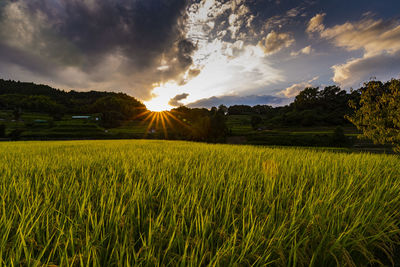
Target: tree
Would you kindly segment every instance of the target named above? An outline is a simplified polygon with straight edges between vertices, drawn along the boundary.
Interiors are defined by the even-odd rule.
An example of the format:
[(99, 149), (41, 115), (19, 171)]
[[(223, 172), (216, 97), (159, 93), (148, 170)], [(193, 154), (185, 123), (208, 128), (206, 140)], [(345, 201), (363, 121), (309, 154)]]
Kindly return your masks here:
[(124, 121), (132, 120), (136, 118), (139, 114), (145, 111), (145, 106), (140, 102), (133, 98), (123, 94), (119, 94), (112, 96), (107, 96), (100, 98), (90, 107), (90, 111), (94, 113), (101, 113), (103, 126), (107, 128), (112, 128), (120, 126)]
[(350, 105), (356, 112), (351, 116), (346, 116), (358, 129), (362, 131), (362, 136), (371, 139), (374, 143), (381, 144), (393, 144), (395, 151), (400, 152), (400, 80), (393, 79), (385, 83), (378, 81), (369, 81), (361, 90), (361, 95), (359, 103), (352, 101), (351, 100)]
[(225, 115), (218, 112), (217, 114), (211, 116), (210, 119), (210, 129), (208, 135), (208, 141), (217, 142), (224, 141), (226, 136), (228, 133), (228, 129), (226, 125), (226, 122)]
[(228, 108), (224, 105), (221, 104), (218, 108), (218, 113), (223, 114), (221, 115), (226, 115), (228, 112)]
[(255, 105), (257, 106), (253, 106), (252, 108), (254, 112), (255, 113), (257, 114), (268, 115), (273, 112), (274, 107), (267, 105)]
[(296, 96), (294, 101), (293, 104), (296, 109), (301, 110), (309, 109), (313, 109), (319, 105), (320, 101), (320, 92), (318, 87), (307, 87)]
[(192, 109), (182, 106), (169, 111), (176, 119), (171, 120), (169, 124), (172, 124), (171, 130), (175, 131), (173, 135), (182, 139), (186, 139), (199, 141), (216, 142), (223, 142), (228, 134), (228, 129), (226, 125), (226, 116), (222, 114), (221, 109), (214, 108), (211, 110), (195, 108)]
[(259, 126), (258, 125), (262, 123), (262, 118), (259, 116), (252, 116), (251, 119), (251, 124), (253, 129), (255, 129)]
[(243, 115), (252, 114), (253, 112), (253, 110), (251, 106), (245, 105), (233, 105), (228, 108), (228, 114), (231, 115)]
[(213, 106), (210, 110), (211, 114), (216, 114), (218, 110), (217, 108)]

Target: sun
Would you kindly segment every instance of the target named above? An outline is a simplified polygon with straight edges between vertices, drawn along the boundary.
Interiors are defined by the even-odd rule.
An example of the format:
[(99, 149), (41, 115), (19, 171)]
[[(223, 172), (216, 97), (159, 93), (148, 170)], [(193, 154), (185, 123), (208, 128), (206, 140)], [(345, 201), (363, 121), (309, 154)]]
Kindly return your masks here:
[(158, 96), (148, 101), (145, 101), (144, 103), (147, 109), (151, 111), (156, 112), (168, 111), (172, 109), (173, 107), (167, 103), (169, 102), (169, 97), (164, 97)]

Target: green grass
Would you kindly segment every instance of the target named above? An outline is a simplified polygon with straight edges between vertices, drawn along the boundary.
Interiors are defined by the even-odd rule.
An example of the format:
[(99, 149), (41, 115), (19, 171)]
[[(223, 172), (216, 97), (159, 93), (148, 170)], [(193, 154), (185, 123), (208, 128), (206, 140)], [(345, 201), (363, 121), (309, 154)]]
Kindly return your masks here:
[(112, 134), (129, 134), (134, 135), (140, 137), (144, 137), (147, 131), (147, 124), (143, 123), (134, 123), (136, 124), (131, 123), (131, 124), (123, 126), (117, 128), (109, 129), (109, 133)]
[(204, 265), (225, 266), (229, 265), (326, 266), (365, 265), (376, 262), (391, 264), (387, 257), (394, 255), (399, 239), (400, 213), (400, 159), (392, 155), (353, 154), (297, 148), (267, 148), (246, 146), (212, 145), (198, 143), (163, 141), (122, 141), (0, 142), (0, 266), (41, 266), (45, 265), (74, 266), (107, 266)]
[[(346, 144), (339, 144), (332, 142), (332, 136), (335, 130), (336, 126), (311, 126), (313, 127), (289, 126), (285, 127), (281, 126), (274, 126), (262, 124), (259, 125), (256, 130), (251, 127), (251, 115), (229, 115), (227, 118), (227, 128), (228, 126), (230, 136), (239, 136), (243, 138), (241, 142), (245, 144), (254, 145), (269, 145), (292, 146), (317, 146), (321, 147), (334, 146), (353, 146), (354, 144), (361, 145), (361, 143), (357, 138), (359, 131), (354, 126), (348, 125), (343, 127), (344, 133), (348, 141)], [(369, 147), (376, 147), (369, 141), (366, 145)], [(379, 151), (384, 151), (381, 147)]]

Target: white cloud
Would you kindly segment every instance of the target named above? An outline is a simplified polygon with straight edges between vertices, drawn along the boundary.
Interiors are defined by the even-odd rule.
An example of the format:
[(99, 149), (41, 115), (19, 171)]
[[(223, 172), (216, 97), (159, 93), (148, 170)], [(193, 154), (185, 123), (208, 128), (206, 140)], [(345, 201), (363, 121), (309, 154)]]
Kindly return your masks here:
[(216, 107), (222, 104), (227, 106), (240, 105), (248, 105), (252, 106), (259, 105), (269, 105), (276, 106), (285, 103), (286, 98), (276, 97), (278, 96), (264, 95), (249, 95), (245, 96), (233, 95), (225, 95), (221, 96), (215, 96), (208, 98), (201, 99), (187, 105), (189, 107), (206, 107), (210, 108), (214, 106)]
[(349, 22), (326, 29), (321, 32), (321, 37), (330, 40), (338, 47), (342, 47), (350, 51), (363, 49), (365, 52), (365, 56), (372, 56), (383, 52), (394, 53), (400, 50), (400, 23), (393, 21), (389, 21), (366, 19), (368, 20), (362, 20), (358, 22), (352, 23)]
[(193, 102), (199, 99), (219, 95), (241, 93), (283, 80), (281, 73), (276, 69), (272, 68), (264, 59), (265, 56), (262, 50), (258, 47), (250, 45), (244, 45), (241, 42), (229, 43), (219, 40), (213, 42), (200, 48), (195, 54), (193, 58), (201, 70), (200, 74), (181, 88), (181, 90), (189, 93), (191, 95), (185, 101), (185, 103)]
[[(243, 1), (227, 1), (224, 5), (214, 0), (204, 0), (189, 8), (189, 20), (187, 32), (187, 38), (196, 40), (197, 48), (192, 57), (193, 61), (193, 68), (197, 69), (196, 75), (192, 75), (185, 85), (179, 85), (170, 81), (155, 88), (153, 92), (161, 101), (170, 100), (172, 96), (182, 94), (183, 91), (188, 94), (187, 98), (180, 100), (184, 105), (201, 99), (219, 95), (242, 95), (247, 91), (253, 90), (282, 81), (284, 78), (279, 70), (275, 69), (271, 65), (266, 59), (266, 55), (261, 47), (249, 43), (246, 38), (242, 39), (240, 30), (237, 24), (238, 21), (247, 22), (239, 27), (248, 27), (249, 24), (247, 15), (248, 9), (244, 6)], [(211, 32), (210, 27), (202, 27), (206, 24), (214, 25), (215, 37), (209, 39)], [(226, 37), (232, 34), (236, 35), (234, 40), (228, 41)], [(224, 21), (216, 23), (217, 16), (224, 16)], [(286, 40), (286, 34), (278, 35)]]
[(326, 14), (325, 13), (321, 13), (316, 15), (312, 18), (311, 18), (308, 24), (308, 26), (306, 30), (307, 33), (322, 32), (324, 29), (323, 20)]
[(335, 65), (331, 68), (334, 70), (334, 74), (333, 81), (342, 85), (343, 86), (361, 86), (360, 83), (368, 80), (375, 77), (379, 79), (386, 80), (393, 78), (399, 78), (400, 70), (400, 52), (394, 54), (382, 54), (360, 58), (352, 59), (343, 64)]
[(303, 48), (298, 51), (294, 51), (289, 55), (293, 56), (297, 56), (301, 54), (307, 55), (311, 55), (310, 54), (315, 51), (314, 50), (311, 46), (310, 44), (309, 46), (307, 46)]
[(278, 93), (278, 95), (284, 96), (290, 98), (290, 97), (294, 97), (298, 95), (298, 93), (308, 87), (312, 87), (313, 86), (311, 83), (317, 80), (319, 78), (318, 76), (308, 81), (295, 84), (294, 84)]
[[(203, 0), (198, 3), (191, 4), (188, 11), (188, 22), (187, 33), (190, 38), (204, 40), (209, 38), (211, 32), (215, 26), (215, 20), (221, 16), (227, 13), (229, 14), (226, 21), (228, 24), (226, 29), (230, 31), (232, 40), (233, 39), (237, 38), (240, 30), (243, 26), (249, 28), (254, 17), (250, 12), (249, 8), (245, 5), (243, 0), (238, 0), (228, 1), (224, 3), (218, 0)], [(204, 25), (207, 25), (208, 29), (206, 31)]]
[(353, 58), (342, 64), (334, 65), (332, 68), (334, 72), (333, 81), (344, 86), (358, 86), (360, 82), (364, 81), (372, 77), (392, 78), (386, 75), (399, 75), (395, 72), (400, 70), (400, 25), (399, 21), (393, 20), (375, 20), (371, 18), (363, 18), (362, 20), (354, 22), (348, 22), (328, 28), (322, 24), (323, 15), (319, 14), (310, 20), (307, 31), (312, 32), (318, 32), (321, 38), (331, 41), (335, 46), (344, 48), (348, 51), (355, 51), (359, 50), (363, 51), (363, 56), (359, 58)]
[(288, 17), (294, 17), (298, 16), (300, 12), (300, 8), (293, 8), (289, 10), (288, 10), (286, 14)]
[(265, 54), (272, 54), (277, 52), (284, 48), (286, 48), (292, 45), (295, 41), (291, 34), (287, 33), (278, 33), (274, 31), (271, 31), (267, 36), (260, 41), (258, 45), (264, 50)]
[(269, 32), (270, 30), (275, 29), (280, 29), (286, 25), (296, 24), (297, 20), (299, 16), (303, 17), (307, 14), (305, 13), (306, 7), (304, 6), (308, 4), (304, 3), (304, 2), (300, 4), (300, 5), (289, 10), (285, 13), (281, 15), (276, 15), (269, 18), (265, 21), (264, 28), (260, 33), (263, 34), (263, 31)]

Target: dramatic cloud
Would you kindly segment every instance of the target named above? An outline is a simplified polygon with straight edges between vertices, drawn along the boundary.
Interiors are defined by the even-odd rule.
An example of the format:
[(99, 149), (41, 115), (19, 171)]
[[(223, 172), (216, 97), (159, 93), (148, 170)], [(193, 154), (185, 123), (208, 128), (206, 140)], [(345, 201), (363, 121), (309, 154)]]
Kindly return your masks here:
[(333, 80), (338, 83), (343, 85), (357, 87), (362, 85), (362, 83), (372, 78), (375, 79), (376, 78), (386, 80), (393, 78), (399, 78), (400, 70), (400, 52), (394, 54), (384, 54), (372, 56), (350, 60), (344, 64), (338, 65), (333, 66), (334, 74)]
[[(1, 5), (0, 34), (0, 68), (4, 69), (6, 64), (14, 66), (25, 72), (42, 77), (52, 77), (53, 83), (64, 87), (79, 84), (82, 88), (99, 89), (123, 89), (133, 95), (147, 99), (154, 84), (159, 84), (172, 79), (182, 83), (186, 72), (192, 64), (191, 56), (196, 48), (192, 42), (186, 39), (184, 26), (186, 1), (182, 0), (137, 1), (133, 0), (125, 1), (99, 0), (84, 1), (72, 0), (49, 0), (37, 1), (18, 0)], [(69, 71), (71, 76), (65, 76)]]
[(314, 50), (310, 45), (308, 46), (307, 46), (303, 48), (298, 51), (291, 52), (290, 56), (298, 56), (302, 54), (307, 55), (312, 54), (310, 53), (314, 52)]
[(170, 99), (169, 103), (168, 104), (174, 107), (182, 106), (184, 104), (180, 102), (181, 100), (185, 99), (190, 95), (186, 93), (184, 93), (182, 94), (176, 95), (174, 98)]
[(299, 92), (303, 90), (308, 87), (313, 87), (312, 82), (316, 81), (319, 77), (314, 77), (314, 78), (306, 82), (305, 82), (294, 84), (282, 91), (277, 94), (283, 96), (284, 96), (289, 98), (297, 96)]
[(394, 53), (400, 50), (400, 25), (399, 21), (391, 20), (386, 21), (382, 20), (365, 19), (358, 22), (352, 23), (349, 22), (326, 29), (321, 32), (321, 37), (332, 40), (335, 45), (339, 47), (343, 47), (350, 51), (363, 49), (365, 52), (366, 57), (375, 55), (383, 52)]
[[(280, 29), (285, 26), (288, 25), (294, 25), (298, 23), (299, 19), (306, 16), (306, 7), (308, 3), (304, 1), (298, 1), (299, 6), (294, 7), (290, 9), (285, 13), (267, 17), (264, 26), (265, 31), (268, 32), (271, 30), (275, 30)], [(264, 30), (261, 30), (261, 34), (264, 34)]]
[(259, 42), (259, 46), (263, 48), (264, 52), (267, 54), (272, 54), (277, 52), (284, 48), (286, 48), (290, 46), (294, 43), (294, 40), (290, 33), (278, 33), (274, 31), (271, 31), (263, 40)]
[(245, 1), (229, 1), (203, 0), (189, 5), (187, 16), (186, 37), (197, 45), (191, 57), (193, 62), (190, 68), (183, 77), (184, 84), (173, 81), (167, 82), (154, 88), (151, 101), (144, 103), (149, 107), (154, 109), (154, 103), (168, 103), (172, 96), (179, 95), (184, 92), (190, 95), (181, 101), (185, 105), (195, 101), (217, 95), (231, 95), (236, 94), (241, 95), (247, 91), (256, 90), (283, 80), (284, 78), (281, 72), (272, 67), (265, 53), (257, 44), (261, 37), (253, 31), (253, 17)]
[(323, 20), (326, 14), (324, 13), (320, 13), (322, 14), (318, 14), (311, 18), (308, 24), (308, 26), (306, 30), (306, 32), (310, 34), (316, 32), (322, 32), (325, 28), (325, 26), (323, 24)]
[(222, 104), (227, 106), (238, 105), (248, 105), (252, 106), (257, 105), (276, 105), (283, 104), (286, 99), (278, 97), (274, 96), (266, 95), (257, 96), (259, 95), (241, 96), (231, 96), (227, 96), (213, 97), (199, 100), (195, 102), (188, 104), (189, 107), (205, 107), (210, 108), (214, 106), (217, 107)]
[[(321, 37), (331, 41), (335, 46), (344, 48), (349, 51), (355, 51), (360, 50), (364, 52), (362, 58), (352, 58), (345, 63), (332, 66), (334, 73), (333, 81), (345, 86), (357, 86), (361, 82), (372, 77), (385, 78), (389, 75), (393, 75), (397, 76), (399, 68), (398, 59), (400, 52), (400, 23), (396, 20), (375, 20), (368, 17), (356, 22), (347, 22), (327, 29), (322, 23), (322, 18), (318, 19), (319, 24), (318, 31)], [(318, 14), (310, 20), (309, 26), (316, 23)]]
[[(295, 85), (311, 84), (303, 77), (319, 76), (322, 84), (332, 84), (332, 79), (343, 86), (355, 86), (372, 75), (380, 79), (389, 75), (396, 78), (400, 63), (396, 63), (400, 52), (400, 26), (396, 12), (400, 7), (399, 0), (385, 0), (385, 5), (372, 1), (356, 0), (352, 1), (338, 0), (333, 4), (329, 1), (313, 0), (302, 1), (274, 0), (263, 1), (247, 0), (10, 0), (0, 1), (0, 78), (28, 81), (47, 84), (61, 89), (122, 91), (140, 99), (152, 110), (170, 109), (172, 104), (187, 104), (216, 96), (275, 95), (277, 89), (293, 85), (280, 94), (283, 98), (293, 96), (299, 89)], [(188, 94), (186, 98), (174, 101), (174, 96)]]

